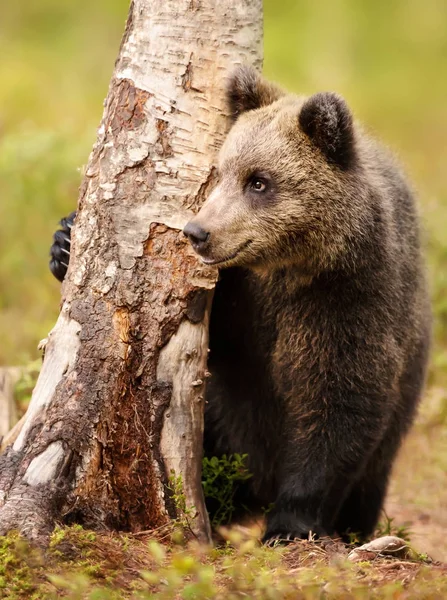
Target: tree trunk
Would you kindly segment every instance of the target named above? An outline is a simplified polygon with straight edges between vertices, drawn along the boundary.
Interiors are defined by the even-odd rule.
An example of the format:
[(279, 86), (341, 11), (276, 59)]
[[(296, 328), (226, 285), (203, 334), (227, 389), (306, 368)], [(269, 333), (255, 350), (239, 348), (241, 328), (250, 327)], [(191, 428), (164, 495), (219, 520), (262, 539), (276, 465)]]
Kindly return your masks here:
[(61, 314), (48, 339), (43, 367), (20, 435), (0, 458), (0, 534), (16, 527), (32, 539), (44, 542), (56, 519), (97, 528), (115, 528), (134, 531), (162, 526), (177, 514), (169, 492), (169, 473), (181, 478), (187, 506), (196, 512), (190, 526), (199, 539), (209, 540), (210, 532), (201, 486), (203, 411), (211, 295), (218, 272), (200, 265), (179, 230), (205, 199), (216, 178), (215, 158), (227, 128), (224, 94), (225, 78), (237, 63), (260, 64), (262, 41), (262, 0), (133, 0), (98, 134), (82, 183), (68, 275), (64, 284)]

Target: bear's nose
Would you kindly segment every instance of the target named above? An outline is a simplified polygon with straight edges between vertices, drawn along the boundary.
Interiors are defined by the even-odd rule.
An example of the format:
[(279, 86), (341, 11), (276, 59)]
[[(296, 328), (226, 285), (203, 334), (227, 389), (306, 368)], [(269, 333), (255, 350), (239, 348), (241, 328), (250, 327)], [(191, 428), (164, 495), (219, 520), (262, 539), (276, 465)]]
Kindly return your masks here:
[(187, 223), (183, 230), (184, 235), (189, 239), (191, 243), (195, 250), (199, 250), (204, 247), (208, 239), (210, 234), (206, 231), (198, 224), (191, 221)]

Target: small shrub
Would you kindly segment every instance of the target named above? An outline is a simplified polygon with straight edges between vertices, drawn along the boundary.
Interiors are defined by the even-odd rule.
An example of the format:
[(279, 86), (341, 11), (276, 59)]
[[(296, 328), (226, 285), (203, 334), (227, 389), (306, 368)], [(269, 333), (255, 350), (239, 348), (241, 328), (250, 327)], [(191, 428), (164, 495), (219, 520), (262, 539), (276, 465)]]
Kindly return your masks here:
[(411, 535), (411, 531), (408, 525), (404, 524), (402, 525), (398, 525), (394, 523), (394, 518), (388, 516), (383, 510), (384, 519), (379, 522), (376, 529), (375, 537), (388, 536), (396, 536), (406, 541), (410, 541)]
[(212, 504), (214, 509), (211, 516), (211, 522), (213, 527), (217, 527), (223, 525), (227, 525), (231, 520), (236, 508), (234, 503), (235, 495), (241, 483), (247, 480), (252, 476), (249, 472), (246, 466), (248, 455), (233, 454), (228, 456), (224, 454), (220, 458), (216, 457), (204, 457), (202, 467), (202, 483), (206, 500), (208, 504)]

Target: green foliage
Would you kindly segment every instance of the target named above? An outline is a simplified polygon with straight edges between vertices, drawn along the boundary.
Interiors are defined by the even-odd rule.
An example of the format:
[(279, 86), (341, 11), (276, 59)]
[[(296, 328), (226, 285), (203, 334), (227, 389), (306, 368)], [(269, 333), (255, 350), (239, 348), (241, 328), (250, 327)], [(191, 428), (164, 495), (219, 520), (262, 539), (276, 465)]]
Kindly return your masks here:
[(184, 490), (182, 476), (176, 474), (174, 470), (171, 470), (169, 477), (169, 482), (167, 487), (175, 506), (177, 516), (174, 523), (173, 541), (177, 543), (183, 543), (183, 531), (185, 532), (192, 531), (192, 522), (196, 515), (196, 511), (195, 507), (188, 506)]
[[(156, 598), (165, 599), (180, 597), (185, 599), (202, 598), (214, 598), (218, 592), (214, 582), (214, 570), (212, 566), (202, 564), (203, 553), (199, 546), (193, 545), (184, 550), (178, 549), (170, 555), (167, 561), (166, 551), (159, 543), (152, 541), (149, 546), (149, 551), (155, 561), (155, 568), (150, 571), (143, 571), (140, 576), (150, 586), (151, 591), (142, 590), (141, 595), (142, 600), (146, 598)], [(180, 591), (181, 596), (177, 596)]]
[(246, 466), (248, 455), (235, 454), (228, 456), (224, 454), (222, 457), (203, 457), (202, 468), (202, 482), (205, 498), (212, 501), (215, 508), (212, 515), (212, 526), (216, 528), (221, 525), (226, 525), (230, 522), (235, 509), (234, 502), (234, 498), (240, 484), (250, 478), (251, 476)]
[(410, 528), (407, 524), (397, 525), (395, 523), (395, 518), (388, 516), (384, 510), (383, 513), (383, 519), (378, 523), (375, 534), (375, 537), (387, 536), (388, 535), (392, 536), (396, 536), (403, 539), (407, 541), (411, 541), (411, 537), (412, 533)]
[[(211, 516), (211, 523), (214, 528), (230, 523), (235, 509), (234, 498), (240, 484), (252, 477), (246, 466), (248, 455), (233, 454), (229, 456), (225, 455), (219, 457), (204, 457), (202, 463), (202, 483), (205, 499), (212, 504), (213, 510)], [(195, 518), (196, 508), (188, 506), (184, 490), (182, 477), (171, 470), (167, 487), (175, 506), (177, 517), (175, 523), (183, 529), (191, 531), (191, 522)]]

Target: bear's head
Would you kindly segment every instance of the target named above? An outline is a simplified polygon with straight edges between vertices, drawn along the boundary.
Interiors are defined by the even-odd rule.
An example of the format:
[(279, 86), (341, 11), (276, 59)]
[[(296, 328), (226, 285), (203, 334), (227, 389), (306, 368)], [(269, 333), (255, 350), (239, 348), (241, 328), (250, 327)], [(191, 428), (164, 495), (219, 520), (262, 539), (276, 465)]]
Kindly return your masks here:
[(358, 226), (359, 212), (356, 207), (359, 195), (357, 137), (351, 113), (343, 99), (332, 93), (319, 93), (307, 98), (287, 94), (263, 79), (252, 68), (242, 67), (232, 76), (228, 90), (229, 106), (234, 122), (219, 154), (219, 182), (199, 212), (185, 227), (184, 231), (204, 263), (221, 267), (244, 266), (261, 272), (294, 264), (309, 276), (336, 263), (345, 250), (349, 238)]

